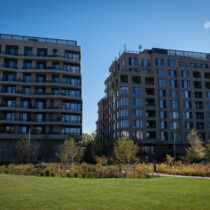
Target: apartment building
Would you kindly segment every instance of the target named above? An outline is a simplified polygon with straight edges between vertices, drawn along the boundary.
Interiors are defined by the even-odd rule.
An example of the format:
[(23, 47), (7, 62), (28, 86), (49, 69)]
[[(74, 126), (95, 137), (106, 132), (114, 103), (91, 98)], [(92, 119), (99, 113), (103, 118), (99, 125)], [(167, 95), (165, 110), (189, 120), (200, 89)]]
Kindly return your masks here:
[(55, 161), (55, 154), (58, 150), (58, 146), (66, 139), (72, 136), (79, 140), (82, 133), (82, 108), (81, 85), (81, 64), (80, 66), (81, 55), (80, 46), (78, 46), (76, 41), (36, 37), (0, 34), (0, 162), (16, 162), (15, 147), (16, 142), (30, 133), (30, 139), (39, 142), (42, 147), (42, 151), (37, 155), (39, 160), (44, 161)]
[(161, 154), (171, 153), (177, 155), (183, 155), (188, 144), (187, 139), (187, 135), (191, 129), (196, 129), (206, 143), (210, 138), (210, 54), (177, 50), (171, 50), (154, 48), (150, 50), (145, 50), (141, 52), (125, 51), (113, 62), (109, 69), (110, 74), (105, 81), (105, 96), (98, 104), (98, 109), (97, 134), (102, 138), (104, 145), (113, 145), (117, 138), (123, 136), (128, 139), (132, 139), (137, 142), (145, 153), (157, 156)]

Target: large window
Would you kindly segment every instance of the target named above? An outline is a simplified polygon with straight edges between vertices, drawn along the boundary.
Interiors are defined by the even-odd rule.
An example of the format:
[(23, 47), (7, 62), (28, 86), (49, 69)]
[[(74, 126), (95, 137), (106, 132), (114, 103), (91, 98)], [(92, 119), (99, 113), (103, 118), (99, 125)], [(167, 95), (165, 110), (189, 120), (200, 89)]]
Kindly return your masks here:
[(162, 69), (157, 69), (157, 72), (158, 76), (164, 76), (164, 70)]
[(176, 66), (176, 60), (168, 60), (168, 66), (171, 67), (175, 68)]
[(121, 117), (128, 117), (128, 109), (121, 109)]
[(191, 92), (189, 91), (182, 91), (182, 97), (185, 98), (191, 98)]
[(185, 88), (190, 88), (190, 81), (188, 80), (182, 80), (182, 87)]
[(142, 123), (143, 125), (142, 121), (143, 120), (133, 120), (133, 128), (142, 128)]
[(171, 77), (176, 77), (177, 76), (177, 72), (174, 70), (168, 70), (168, 76)]
[(187, 109), (191, 109), (192, 108), (192, 104), (191, 101), (183, 101), (183, 108)]
[(133, 66), (138, 65), (138, 58), (129, 58), (129, 65)]
[(177, 98), (177, 91), (174, 90), (170, 90), (169, 92), (169, 96), (172, 98)]
[(178, 112), (170, 112), (170, 118), (173, 119), (178, 119), (179, 115), (178, 117)]
[(169, 87), (172, 88), (177, 88), (177, 80), (169, 80)]
[(133, 100), (133, 106), (141, 106), (142, 104), (142, 100), (143, 99), (134, 97)]
[(158, 82), (159, 87), (165, 87), (165, 80), (163, 79), (159, 79)]
[(121, 128), (128, 128), (129, 126), (129, 121), (127, 120), (121, 120)]
[(128, 87), (121, 87), (120, 89), (120, 93), (123, 94), (128, 94)]
[(186, 78), (190, 76), (190, 72), (186, 70), (182, 70), (181, 73), (182, 77)]
[(156, 66), (164, 66), (164, 59), (156, 58), (155, 63), (156, 61)]
[(178, 104), (177, 101), (173, 100), (170, 100), (170, 108), (177, 109), (178, 108)]
[(133, 87), (132, 90), (133, 94), (140, 95), (141, 95), (142, 91), (142, 89), (138, 87)]
[(133, 109), (132, 112), (133, 117), (142, 117), (142, 110), (138, 109)]
[(120, 99), (121, 101), (121, 106), (128, 106), (128, 98), (126, 97), (124, 97)]

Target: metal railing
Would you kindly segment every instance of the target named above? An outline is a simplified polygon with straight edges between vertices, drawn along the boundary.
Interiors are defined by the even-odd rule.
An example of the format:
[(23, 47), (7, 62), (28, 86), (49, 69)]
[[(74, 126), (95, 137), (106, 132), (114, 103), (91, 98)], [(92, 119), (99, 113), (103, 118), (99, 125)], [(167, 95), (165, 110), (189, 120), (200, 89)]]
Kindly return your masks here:
[(0, 38), (5, 39), (10, 39), (26, 41), (39, 42), (49, 43), (60, 44), (68, 45), (77, 46), (77, 41), (73, 40), (56, 39), (50, 38), (39, 37), (27, 36), (16, 35), (6, 34), (0, 34)]

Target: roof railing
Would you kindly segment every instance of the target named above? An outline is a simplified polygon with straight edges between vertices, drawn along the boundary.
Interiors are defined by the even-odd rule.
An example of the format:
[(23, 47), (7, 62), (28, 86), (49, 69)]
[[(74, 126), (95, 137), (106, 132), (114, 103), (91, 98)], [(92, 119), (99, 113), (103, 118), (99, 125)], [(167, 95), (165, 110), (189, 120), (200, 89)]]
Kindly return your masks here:
[(10, 39), (19, 40), (28, 41), (39, 42), (50, 43), (61, 44), (68, 45), (77, 46), (77, 41), (72, 40), (56, 39), (50, 38), (38, 37), (26, 36), (16, 35), (4, 34), (0, 34), (0, 38), (5, 39)]

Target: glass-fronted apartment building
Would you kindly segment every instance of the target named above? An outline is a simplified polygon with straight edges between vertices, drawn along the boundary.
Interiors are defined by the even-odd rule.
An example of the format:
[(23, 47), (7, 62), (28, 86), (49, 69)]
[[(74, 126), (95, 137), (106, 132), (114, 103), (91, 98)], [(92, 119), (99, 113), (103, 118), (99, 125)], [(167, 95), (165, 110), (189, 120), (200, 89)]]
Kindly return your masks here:
[(16, 160), (14, 149), (16, 142), (30, 132), (31, 140), (37, 140), (42, 146), (42, 152), (39, 153), (39, 159), (47, 161), (55, 160), (55, 154), (58, 150), (58, 146), (66, 139), (72, 136), (79, 140), (82, 133), (82, 108), (81, 85), (81, 68), (80, 64), (81, 56), (80, 46), (78, 46), (76, 41), (46, 38), (0, 34), (0, 162), (13, 162)]
[(117, 60), (112, 63), (109, 70), (110, 74), (105, 81), (105, 97), (98, 102), (98, 110), (97, 133), (101, 138), (105, 145), (113, 145), (117, 138), (123, 136), (128, 139), (132, 139), (140, 144), (143, 151), (149, 154), (163, 154), (170, 153), (178, 155), (184, 154), (186, 146), (188, 145), (187, 136), (191, 129), (196, 129), (206, 143), (210, 138), (210, 54), (184, 51), (152, 48), (154, 49), (138, 52), (124, 51)]

